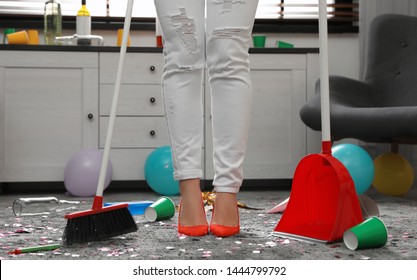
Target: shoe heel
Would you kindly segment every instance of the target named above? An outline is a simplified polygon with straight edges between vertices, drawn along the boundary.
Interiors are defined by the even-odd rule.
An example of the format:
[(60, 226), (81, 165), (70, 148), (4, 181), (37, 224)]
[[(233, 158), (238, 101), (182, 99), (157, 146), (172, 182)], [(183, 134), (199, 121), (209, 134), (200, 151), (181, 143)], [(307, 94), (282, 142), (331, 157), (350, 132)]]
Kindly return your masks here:
[(240, 220), (238, 207), (236, 206), (237, 215), (238, 219), (238, 225), (236, 226), (228, 226), (217, 224), (213, 224), (213, 220), (215, 213), (214, 209), (215, 207), (213, 205), (212, 216), (209, 229), (212, 234), (218, 237), (227, 237), (235, 235), (239, 233), (240, 231)]
[[(185, 226), (182, 226), (180, 221), (181, 207), (182, 204), (180, 199), (179, 213), (178, 218), (178, 233), (189, 236), (203, 236), (208, 234), (209, 227), (208, 226), (208, 225)], [(202, 201), (202, 210), (204, 213), (205, 216), (204, 204)]]

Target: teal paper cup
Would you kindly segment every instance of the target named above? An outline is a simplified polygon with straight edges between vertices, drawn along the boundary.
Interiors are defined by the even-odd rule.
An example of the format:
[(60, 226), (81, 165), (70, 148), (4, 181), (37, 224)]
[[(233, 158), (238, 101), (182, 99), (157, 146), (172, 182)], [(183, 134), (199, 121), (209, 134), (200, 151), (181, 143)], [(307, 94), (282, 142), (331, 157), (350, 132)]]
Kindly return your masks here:
[(167, 197), (162, 197), (160, 198), (145, 209), (144, 215), (147, 221), (151, 222), (171, 219), (175, 214), (175, 205), (173, 201), (169, 198)]
[(346, 246), (348, 248), (351, 250), (375, 248), (383, 247), (387, 242), (388, 234), (387, 229), (384, 223), (377, 217), (370, 217), (363, 222), (351, 228), (344, 233), (343, 239)]
[(266, 40), (266, 36), (264, 35), (256, 35), (252, 36), (253, 40), (253, 44), (255, 48), (264, 48), (265, 46)]

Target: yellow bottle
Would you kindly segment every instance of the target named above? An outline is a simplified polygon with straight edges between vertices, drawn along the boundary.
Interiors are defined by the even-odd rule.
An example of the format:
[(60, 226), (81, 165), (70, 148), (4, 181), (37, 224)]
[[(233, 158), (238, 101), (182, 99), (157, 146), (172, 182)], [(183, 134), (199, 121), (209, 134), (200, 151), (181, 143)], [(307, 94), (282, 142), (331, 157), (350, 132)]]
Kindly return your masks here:
[[(77, 14), (76, 21), (76, 34), (80, 36), (86, 36), (91, 35), (91, 16), (89, 11), (86, 6), (86, 0), (82, 0), (82, 5), (80, 9)], [(78, 38), (78, 45), (90, 45), (91, 43), (91, 39), (84, 38), (80, 38), (79, 40)]]
[(86, 0), (82, 0), (82, 6), (79, 11), (78, 10), (77, 16), (90, 16), (90, 12), (88, 10), (86, 6)]

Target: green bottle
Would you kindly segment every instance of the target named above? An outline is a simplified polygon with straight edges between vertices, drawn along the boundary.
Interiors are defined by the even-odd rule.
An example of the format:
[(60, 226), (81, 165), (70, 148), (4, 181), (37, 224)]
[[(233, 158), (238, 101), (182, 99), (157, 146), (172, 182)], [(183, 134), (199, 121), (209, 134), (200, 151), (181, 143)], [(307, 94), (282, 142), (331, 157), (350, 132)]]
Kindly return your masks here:
[(58, 0), (49, 0), (45, 2), (44, 15), (44, 29), (45, 45), (58, 45), (59, 43), (55, 41), (55, 37), (62, 36), (62, 20), (61, 5)]

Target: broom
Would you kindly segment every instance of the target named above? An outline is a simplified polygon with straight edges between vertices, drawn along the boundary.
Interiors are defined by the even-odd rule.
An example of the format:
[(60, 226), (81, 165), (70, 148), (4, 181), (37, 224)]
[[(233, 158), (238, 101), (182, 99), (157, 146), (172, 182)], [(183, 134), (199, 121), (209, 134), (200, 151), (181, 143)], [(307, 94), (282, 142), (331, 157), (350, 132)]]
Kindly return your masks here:
[(104, 151), (96, 193), (91, 210), (76, 212), (65, 215), (67, 222), (63, 236), (63, 242), (67, 244), (79, 243), (97, 241), (128, 233), (137, 231), (137, 226), (131, 214), (128, 209), (128, 204), (119, 204), (103, 207), (103, 193), (107, 168), (108, 164), (114, 125), (115, 121), (124, 59), (127, 46), (127, 42), (131, 19), (133, 4), (133, 0), (129, 0), (128, 3), (124, 24), (122, 41), (112, 103), (108, 128), (105, 144)]

